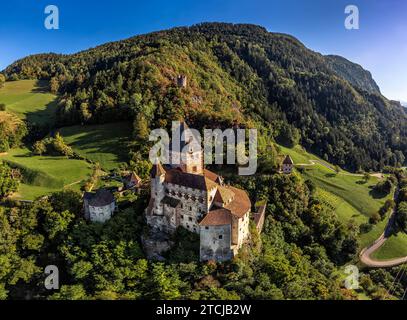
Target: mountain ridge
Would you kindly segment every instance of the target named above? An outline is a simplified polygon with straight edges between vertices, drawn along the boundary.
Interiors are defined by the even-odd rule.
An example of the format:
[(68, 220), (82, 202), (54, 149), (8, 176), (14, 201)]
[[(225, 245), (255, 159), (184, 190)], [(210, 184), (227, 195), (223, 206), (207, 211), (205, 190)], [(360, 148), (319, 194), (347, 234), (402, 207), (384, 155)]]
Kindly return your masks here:
[(348, 81), (352, 84), (359, 87), (364, 90), (373, 93), (381, 94), (380, 88), (374, 80), (370, 71), (366, 70), (360, 65), (349, 60), (341, 56), (335, 55), (328, 55), (324, 56), (327, 60), (328, 64), (332, 69), (336, 73), (343, 78)]
[[(184, 118), (200, 128), (210, 123), (216, 126), (231, 126), (237, 123), (268, 128), (274, 138), (287, 144), (300, 143), (326, 160), (355, 171), (361, 168), (377, 170), (387, 165), (399, 165), (405, 161), (407, 142), (406, 114), (400, 105), (395, 104), (383, 97), (369, 72), (345, 59), (326, 57), (307, 48), (295, 38), (285, 34), (269, 32), (261, 26), (244, 24), (204, 23), (188, 27), (179, 27), (108, 43), (70, 55), (35, 55), (17, 61), (3, 71), (8, 79), (38, 78), (50, 80), (52, 90), (60, 93), (59, 124), (98, 123), (133, 118), (142, 113), (151, 127), (165, 125), (173, 119)], [(184, 89), (177, 88), (174, 79), (179, 73), (188, 77), (188, 86)]]

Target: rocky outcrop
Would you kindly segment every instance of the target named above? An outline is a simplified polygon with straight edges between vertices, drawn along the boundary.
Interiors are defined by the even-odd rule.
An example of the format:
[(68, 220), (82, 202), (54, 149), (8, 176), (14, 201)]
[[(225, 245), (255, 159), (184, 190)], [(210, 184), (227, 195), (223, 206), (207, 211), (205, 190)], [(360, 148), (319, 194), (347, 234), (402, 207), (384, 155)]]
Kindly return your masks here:
[(147, 258), (150, 260), (164, 261), (165, 259), (162, 255), (171, 248), (174, 244), (174, 242), (170, 240), (170, 236), (167, 234), (162, 232), (155, 229), (150, 229), (149, 232), (141, 236), (141, 240), (143, 248)]

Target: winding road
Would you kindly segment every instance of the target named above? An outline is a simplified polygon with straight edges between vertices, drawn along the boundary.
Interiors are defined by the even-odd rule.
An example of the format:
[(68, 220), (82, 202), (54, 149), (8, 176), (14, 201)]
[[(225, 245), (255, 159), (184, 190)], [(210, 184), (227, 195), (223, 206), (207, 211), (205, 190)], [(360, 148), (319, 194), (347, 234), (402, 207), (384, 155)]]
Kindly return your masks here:
[[(388, 223), (384, 231), (381, 235), (373, 244), (368, 247), (364, 248), (360, 253), (359, 257), (361, 262), (368, 267), (377, 268), (391, 267), (407, 263), (407, 256), (405, 257), (397, 258), (389, 260), (376, 260), (370, 257), (372, 254), (380, 248), (391, 235), (393, 226), (395, 222), (396, 212), (396, 208), (394, 208)], [(398, 196), (398, 191), (397, 189), (394, 195), (394, 200), (396, 200)]]

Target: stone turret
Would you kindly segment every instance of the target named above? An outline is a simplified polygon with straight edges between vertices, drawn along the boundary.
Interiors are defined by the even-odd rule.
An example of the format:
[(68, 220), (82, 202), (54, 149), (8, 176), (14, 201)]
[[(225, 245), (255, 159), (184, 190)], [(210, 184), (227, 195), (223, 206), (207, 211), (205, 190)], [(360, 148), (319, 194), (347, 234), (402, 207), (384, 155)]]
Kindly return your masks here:
[(187, 77), (184, 75), (178, 75), (176, 79), (177, 86), (180, 87), (185, 88), (187, 85)]
[[(187, 173), (202, 175), (204, 170), (204, 161), (203, 152), (200, 145), (199, 146), (198, 140), (194, 135), (192, 131), (189, 131), (189, 128), (185, 122), (180, 122), (180, 125), (176, 129), (176, 134), (179, 139), (179, 150), (173, 150), (171, 145), (171, 149), (169, 150), (169, 154), (171, 161), (171, 166), (174, 168), (179, 168), (183, 171)], [(174, 136), (173, 139), (177, 139)]]
[(164, 185), (165, 177), (165, 170), (160, 163), (154, 165), (151, 174), (151, 188), (152, 198), (154, 202), (153, 205), (154, 214), (158, 215), (162, 215), (162, 207), (160, 204), (165, 195), (165, 189)]

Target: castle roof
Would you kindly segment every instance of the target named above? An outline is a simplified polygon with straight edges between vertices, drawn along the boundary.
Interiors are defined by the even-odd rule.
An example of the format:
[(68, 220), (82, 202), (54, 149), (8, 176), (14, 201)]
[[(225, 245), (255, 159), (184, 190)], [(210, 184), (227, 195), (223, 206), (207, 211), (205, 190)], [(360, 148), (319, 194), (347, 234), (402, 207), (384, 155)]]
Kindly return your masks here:
[(165, 174), (166, 172), (161, 163), (157, 163), (159, 164), (154, 164), (151, 173), (151, 177), (154, 178), (157, 176), (160, 176)]
[(226, 187), (218, 186), (218, 189), (215, 195), (215, 201), (222, 202), (225, 206), (222, 208), (217, 208), (210, 210), (200, 223), (201, 226), (209, 226), (224, 225), (231, 224), (232, 216), (239, 218), (242, 218), (246, 213), (250, 211), (251, 207), (251, 203), (247, 193), (243, 190), (229, 186)]
[(229, 188), (221, 186), (218, 186), (214, 199), (215, 202), (218, 202), (227, 205), (235, 196), (234, 192), (229, 189)]
[(293, 165), (294, 163), (291, 157), (289, 156), (291, 155), (287, 155), (283, 161), (283, 164), (286, 164)]
[(208, 190), (212, 189), (218, 185), (208, 178), (203, 175), (200, 175), (183, 172), (178, 169), (169, 169), (166, 173), (165, 178), (165, 182), (186, 187), (188, 188), (202, 190)]
[(209, 211), (199, 224), (201, 226), (213, 226), (226, 225), (230, 225), (232, 220), (231, 219), (231, 215), (229, 210), (221, 208), (222, 209), (217, 209)]
[(113, 194), (109, 191), (105, 189), (100, 189), (95, 192), (97, 193), (89, 192), (85, 192), (84, 197), (84, 199), (88, 201), (88, 205), (95, 207), (101, 207), (106, 206), (112, 204), (115, 200)]
[(204, 169), (204, 176), (216, 183), (221, 184), (223, 182), (221, 177), (215, 173), (207, 169)]
[(231, 190), (234, 194), (234, 199), (224, 207), (229, 210), (235, 216), (239, 218), (243, 217), (246, 213), (250, 211), (251, 207), (251, 202), (246, 191), (231, 186), (227, 186), (227, 188)]

